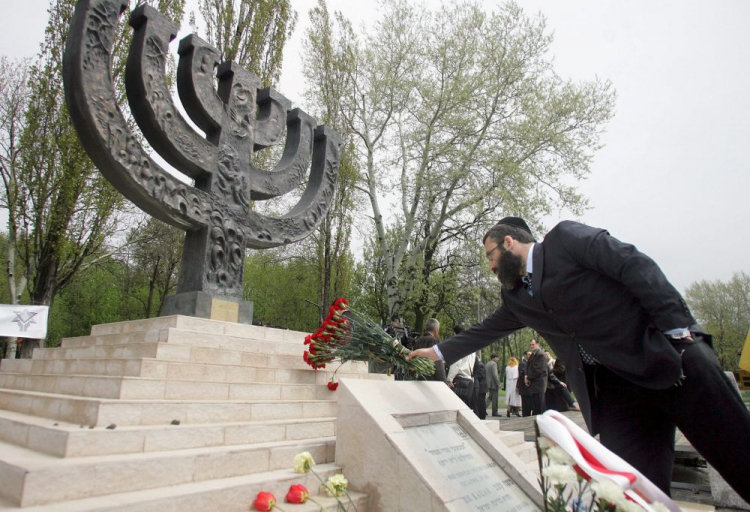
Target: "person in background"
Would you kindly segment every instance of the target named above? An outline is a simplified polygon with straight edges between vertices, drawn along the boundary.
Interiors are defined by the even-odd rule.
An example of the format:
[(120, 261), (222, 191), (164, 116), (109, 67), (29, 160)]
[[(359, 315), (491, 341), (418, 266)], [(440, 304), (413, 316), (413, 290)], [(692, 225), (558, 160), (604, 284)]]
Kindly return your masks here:
[[(448, 370), (447, 379), (450, 386), (459, 398), (461, 398), (468, 407), (473, 409), (474, 393), (474, 383), (473, 372), (476, 355), (472, 352), (452, 363)], [(463, 331), (463, 327), (457, 324), (454, 328), (454, 333), (458, 334)]]
[(536, 340), (532, 339), (529, 343), (531, 355), (528, 359), (524, 381), (529, 390), (531, 401), (531, 409), (530, 416), (541, 414), (546, 410), (545, 396), (548, 380), (549, 372), (545, 352)]
[[(415, 349), (431, 347), (440, 342), (439, 337), (440, 324), (438, 320), (434, 318), (429, 318), (426, 323), (423, 335), (419, 337), (415, 340), (414, 347)], [(422, 380), (439, 381), (448, 384), (445, 368), (445, 363), (442, 361), (435, 361), (435, 373), (431, 376), (422, 378)]]
[(481, 354), (478, 350), (476, 354), (475, 363), (473, 373), (475, 384), (474, 399), (472, 408), (479, 419), (485, 419), (487, 415), (485, 398), (487, 390), (485, 366), (481, 359)]
[(511, 356), (505, 369), (506, 406), (507, 404), (506, 416), (509, 417), (513, 414), (520, 416), (522, 402), (517, 387), (519, 376), (519, 363), (516, 357)]
[(487, 382), (488, 392), (487, 398), (485, 404), (485, 411), (491, 404), (491, 413), (492, 417), (498, 417), (498, 396), (500, 385), (498, 366), (499, 356), (496, 354), (491, 354), (489, 362), (485, 366), (485, 370)]
[(525, 383), (526, 369), (531, 352), (526, 350), (519, 364), (519, 376), (517, 384), (517, 389), (521, 398), (522, 412), (522, 417), (527, 417), (531, 415), (531, 398), (529, 388)]
[[(399, 315), (394, 314), (391, 318), (391, 324), (385, 328), (385, 332), (406, 346), (408, 338), (408, 333), (403, 324), (403, 321)], [(393, 367), (388, 363), (370, 359), (368, 362), (368, 373), (374, 373), (387, 374), (389, 375), (393, 374)], [(403, 380), (403, 375), (399, 374), (395, 380)]]

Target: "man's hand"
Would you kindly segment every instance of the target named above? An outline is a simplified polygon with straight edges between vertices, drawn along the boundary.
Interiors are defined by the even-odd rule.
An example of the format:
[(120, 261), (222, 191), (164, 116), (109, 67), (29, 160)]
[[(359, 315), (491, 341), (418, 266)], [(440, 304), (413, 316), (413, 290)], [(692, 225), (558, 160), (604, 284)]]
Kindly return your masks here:
[(425, 348), (413, 350), (406, 358), (407, 362), (417, 356), (423, 357), (435, 361), (439, 361), (440, 359), (434, 349), (432, 347), (428, 348)]

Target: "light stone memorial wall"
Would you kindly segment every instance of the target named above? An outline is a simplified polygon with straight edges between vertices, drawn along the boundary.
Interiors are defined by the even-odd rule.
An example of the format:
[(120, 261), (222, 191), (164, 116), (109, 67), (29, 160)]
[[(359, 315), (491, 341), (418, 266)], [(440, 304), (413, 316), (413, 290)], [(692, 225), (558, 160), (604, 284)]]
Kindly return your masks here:
[(438, 382), (360, 382), (344, 378), (341, 382), (337, 422), (336, 461), (341, 466), (353, 489), (370, 495), (369, 510), (476, 511), (530, 512), (542, 509), (543, 500), (537, 481), (537, 476), (513, 451), (500, 441), (448, 387)]

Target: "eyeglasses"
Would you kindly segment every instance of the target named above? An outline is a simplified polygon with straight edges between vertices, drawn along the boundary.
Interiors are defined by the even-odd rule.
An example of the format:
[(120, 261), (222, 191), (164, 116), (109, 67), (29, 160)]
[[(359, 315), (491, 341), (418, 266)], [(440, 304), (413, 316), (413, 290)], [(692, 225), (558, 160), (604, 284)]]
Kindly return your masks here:
[(500, 248), (500, 245), (496, 245), (493, 249), (488, 252), (486, 252), (486, 257), (488, 261), (491, 261), (492, 257), (492, 255), (496, 249)]

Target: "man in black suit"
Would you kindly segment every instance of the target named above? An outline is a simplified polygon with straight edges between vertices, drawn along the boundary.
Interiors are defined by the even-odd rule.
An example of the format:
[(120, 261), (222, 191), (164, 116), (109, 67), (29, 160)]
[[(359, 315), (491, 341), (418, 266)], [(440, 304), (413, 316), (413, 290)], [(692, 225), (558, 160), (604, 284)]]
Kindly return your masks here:
[(524, 377), (524, 382), (528, 389), (530, 395), (531, 405), (530, 415), (542, 414), (546, 410), (545, 397), (548, 379), (548, 366), (544, 351), (535, 339), (532, 339), (530, 343), (531, 355), (528, 360)]
[[(423, 335), (416, 339), (414, 346), (415, 349), (424, 348), (429, 348), (439, 343), (439, 335), (440, 325), (438, 320), (434, 318), (430, 318), (426, 322)], [(449, 384), (446, 377), (445, 364), (443, 361), (436, 361), (435, 366), (435, 372), (432, 376), (426, 377), (422, 377), (420, 380), (440, 381)]]
[(482, 322), (432, 348), (413, 352), (409, 357), (422, 356), (449, 363), (527, 325), (544, 337), (567, 368), (569, 385), (576, 396), (591, 434), (599, 434), (602, 443), (637, 468), (665, 492), (669, 493), (673, 460), (675, 426), (679, 427), (691, 443), (744, 499), (750, 502), (750, 473), (745, 469), (750, 451), (750, 412), (721, 369), (710, 345), (711, 337), (697, 325), (682, 297), (666, 278), (655, 262), (632, 246), (615, 239), (607, 231), (568, 221), (561, 222), (548, 233), (542, 243), (536, 243), (526, 223), (518, 217), (505, 217), (485, 235), (483, 242), (491, 270), (502, 284), (502, 306)]
[(517, 387), (520, 397), (521, 395), (522, 409), (522, 416), (527, 417), (531, 415), (531, 397), (529, 392), (529, 388), (526, 384), (526, 369), (531, 352), (527, 350), (524, 354), (519, 365), (519, 378), (517, 382)]

